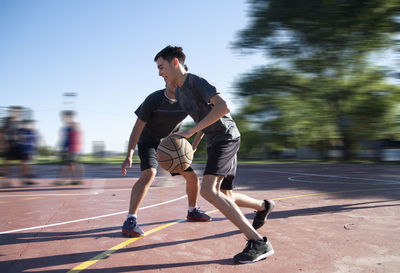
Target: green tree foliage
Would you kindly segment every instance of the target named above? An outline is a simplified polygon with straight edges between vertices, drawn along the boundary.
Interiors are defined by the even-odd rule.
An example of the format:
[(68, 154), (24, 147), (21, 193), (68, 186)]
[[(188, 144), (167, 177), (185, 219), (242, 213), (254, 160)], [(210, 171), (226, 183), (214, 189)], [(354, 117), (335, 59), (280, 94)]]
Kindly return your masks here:
[(399, 86), (387, 83), (386, 70), (371, 64), (371, 53), (389, 49), (394, 51), (399, 49), (396, 39), (400, 26), (400, 1), (312, 0), (251, 0), (250, 5), (250, 25), (240, 32), (234, 44), (235, 48), (245, 52), (262, 51), (266, 57), (275, 60), (275, 64), (257, 68), (243, 76), (237, 83), (238, 94), (248, 99), (242, 113), (251, 116), (260, 124), (260, 129), (273, 149), (282, 149), (286, 147), (312, 146), (322, 151), (338, 143), (345, 148), (346, 160), (351, 157), (358, 141), (362, 139), (372, 140), (395, 135), (399, 136), (399, 116), (400, 90)]

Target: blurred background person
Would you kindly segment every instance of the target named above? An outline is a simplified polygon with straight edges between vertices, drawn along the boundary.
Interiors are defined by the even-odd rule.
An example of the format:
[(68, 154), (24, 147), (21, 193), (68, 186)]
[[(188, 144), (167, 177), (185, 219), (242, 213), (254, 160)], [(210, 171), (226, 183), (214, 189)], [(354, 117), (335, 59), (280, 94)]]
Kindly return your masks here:
[(12, 161), (22, 161), (22, 155), (20, 147), (20, 130), (22, 127), (22, 118), (23, 108), (20, 106), (11, 106), (8, 110), (8, 115), (5, 119), (4, 125), (2, 129), (2, 140), (4, 151), (3, 172), (4, 178), (1, 184), (4, 187), (8, 187), (12, 186), (10, 173), (11, 171)]
[(35, 177), (33, 173), (33, 159), (36, 154), (37, 150), (38, 139), (38, 135), (35, 128), (35, 121), (29, 119), (22, 121), (22, 128), (19, 129), (18, 143), (21, 161), (21, 177), (23, 185), (32, 185), (36, 183), (30, 179)]
[(60, 149), (61, 164), (58, 179), (53, 183), (56, 185), (77, 185), (82, 184), (84, 169), (83, 165), (79, 161), (79, 155), (81, 151), (82, 141), (82, 134), (81, 129), (79, 123), (75, 121), (76, 115), (76, 111), (67, 110), (60, 113), (63, 124), (61, 131), (60, 144), (59, 143)]

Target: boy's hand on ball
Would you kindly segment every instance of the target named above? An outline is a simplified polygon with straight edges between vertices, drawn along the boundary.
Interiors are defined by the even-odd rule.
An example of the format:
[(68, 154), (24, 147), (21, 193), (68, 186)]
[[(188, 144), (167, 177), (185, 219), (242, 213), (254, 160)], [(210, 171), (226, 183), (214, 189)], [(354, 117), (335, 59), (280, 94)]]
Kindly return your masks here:
[(194, 133), (191, 132), (191, 130), (186, 130), (188, 131), (178, 132), (173, 134), (173, 135), (180, 136), (184, 138), (190, 138)]

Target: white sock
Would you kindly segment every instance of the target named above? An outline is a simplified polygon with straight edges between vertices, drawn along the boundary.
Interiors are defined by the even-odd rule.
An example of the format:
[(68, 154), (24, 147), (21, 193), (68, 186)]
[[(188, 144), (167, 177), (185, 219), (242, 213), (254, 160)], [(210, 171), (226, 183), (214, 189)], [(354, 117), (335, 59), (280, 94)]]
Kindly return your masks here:
[(195, 209), (199, 207), (195, 206), (195, 207), (189, 206), (189, 210), (188, 208), (189, 212), (191, 212)]
[(131, 214), (127, 214), (127, 219), (133, 217), (131, 218), (135, 218), (137, 221), (137, 215)]

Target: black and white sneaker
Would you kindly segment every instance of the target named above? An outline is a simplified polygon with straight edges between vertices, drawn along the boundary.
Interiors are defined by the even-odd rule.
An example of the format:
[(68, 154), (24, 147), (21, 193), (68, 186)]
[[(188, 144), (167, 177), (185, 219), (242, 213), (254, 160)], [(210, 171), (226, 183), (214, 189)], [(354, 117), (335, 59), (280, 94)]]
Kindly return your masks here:
[(248, 240), (247, 244), (244, 250), (240, 253), (234, 256), (234, 262), (237, 263), (244, 264), (256, 262), (266, 258), (273, 255), (274, 251), (271, 244), (267, 239), (268, 238), (264, 237), (262, 238), (264, 239), (255, 241), (256, 240)]
[(257, 211), (253, 221), (253, 225), (254, 229), (257, 229), (263, 226), (264, 225), (268, 215), (270, 214), (275, 206), (275, 202), (271, 200), (264, 200), (265, 209), (261, 211)]

